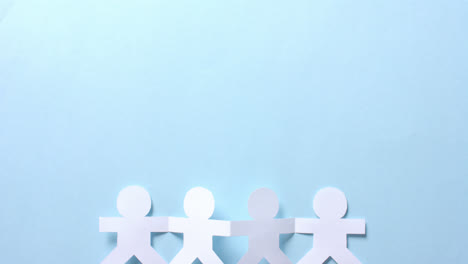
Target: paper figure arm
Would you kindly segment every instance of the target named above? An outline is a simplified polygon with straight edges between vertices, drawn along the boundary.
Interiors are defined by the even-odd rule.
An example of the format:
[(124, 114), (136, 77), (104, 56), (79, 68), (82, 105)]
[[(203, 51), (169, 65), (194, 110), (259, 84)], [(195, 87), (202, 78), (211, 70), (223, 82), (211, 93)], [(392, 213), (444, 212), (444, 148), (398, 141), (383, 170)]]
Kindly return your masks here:
[(216, 220), (209, 220), (210, 225), (212, 233), (215, 236), (231, 236), (231, 223), (230, 221)]
[(277, 227), (280, 234), (287, 234), (294, 233), (296, 232), (295, 225), (296, 225), (295, 222), (296, 222), (294, 218), (290, 218), (286, 219), (277, 219)]
[(184, 218), (176, 217), (168, 217), (168, 232), (177, 233), (184, 233), (188, 228), (188, 219)]
[(365, 219), (343, 219), (342, 221), (344, 229), (347, 234), (361, 235), (365, 235), (366, 233), (366, 224)]
[(317, 232), (319, 228), (320, 220), (318, 219), (297, 218), (296, 218), (295, 221), (295, 233), (312, 234)]
[(118, 232), (124, 228), (124, 219), (120, 217), (100, 217), (99, 220), (99, 232)]
[(232, 221), (231, 224), (231, 236), (247, 236), (251, 234), (252, 234), (253, 228), (253, 222), (251, 221)]
[(150, 232), (169, 232), (169, 217), (147, 217), (145, 218), (148, 229), (149, 227)]

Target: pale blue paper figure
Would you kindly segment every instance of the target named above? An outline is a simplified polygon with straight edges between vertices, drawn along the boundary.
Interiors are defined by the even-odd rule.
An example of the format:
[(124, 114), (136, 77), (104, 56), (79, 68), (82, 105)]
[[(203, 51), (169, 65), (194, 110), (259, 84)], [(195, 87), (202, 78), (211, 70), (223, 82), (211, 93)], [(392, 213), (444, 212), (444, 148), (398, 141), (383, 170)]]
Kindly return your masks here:
[(183, 247), (171, 262), (171, 264), (191, 264), (198, 258), (202, 263), (209, 264), (221, 264), (223, 263), (213, 250), (213, 236), (230, 236), (230, 221), (213, 220), (209, 219), (212, 215), (214, 211), (215, 205), (214, 197), (210, 191), (201, 187), (196, 187), (187, 192), (184, 202), (184, 209), (188, 218), (183, 218), (169, 217), (169, 232), (183, 233), (184, 238)]
[(267, 188), (261, 188), (253, 192), (249, 199), (248, 206), (249, 214), (255, 220), (232, 222), (231, 226), (232, 230), (232, 235), (237, 236), (248, 236), (249, 242), (248, 251), (241, 259), (238, 264), (257, 264), (264, 258), (271, 264), (288, 264), (292, 263), (280, 248), (279, 243), (280, 234), (295, 233), (295, 219), (274, 219), (278, 213), (279, 209), (279, 202), (275, 193), (271, 190)]
[(366, 231), (366, 224), (364, 219), (341, 219), (345, 216), (348, 207), (346, 198), (343, 192), (335, 188), (324, 188), (318, 192), (314, 199), (313, 206), (315, 213), (321, 219), (311, 219), (297, 218), (295, 226), (296, 228), (296, 233), (314, 234), (313, 249), (306, 254), (297, 264), (322, 264), (331, 257), (339, 264), (358, 264), (362, 263), (347, 249), (347, 235), (353, 234), (358, 235), (364, 235)]
[(119, 213), (124, 217), (99, 217), (100, 228), (100, 232), (117, 232), (117, 246), (100, 264), (125, 264), (130, 258), (134, 256), (143, 264), (163, 264), (167, 262), (151, 247), (151, 232), (168, 232), (168, 217), (146, 217), (151, 208), (151, 198), (147, 191), (143, 188), (138, 186), (129, 186), (122, 190), (119, 194), (117, 201), (117, 206)]

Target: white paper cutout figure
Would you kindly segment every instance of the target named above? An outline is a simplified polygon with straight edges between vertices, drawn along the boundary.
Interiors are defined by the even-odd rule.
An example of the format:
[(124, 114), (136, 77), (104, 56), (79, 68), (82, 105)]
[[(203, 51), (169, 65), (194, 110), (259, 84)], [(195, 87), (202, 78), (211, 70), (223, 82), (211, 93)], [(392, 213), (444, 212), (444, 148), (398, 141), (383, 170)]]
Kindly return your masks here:
[(198, 258), (202, 263), (209, 264), (223, 264), (221, 260), (213, 250), (213, 236), (230, 236), (230, 221), (213, 220), (209, 219), (212, 215), (214, 211), (215, 205), (214, 197), (210, 191), (201, 187), (197, 187), (188, 191), (185, 197), (184, 204), (184, 209), (188, 218), (183, 218), (169, 217), (169, 232), (184, 233), (183, 247), (171, 262), (171, 264), (191, 264)]
[(138, 186), (130, 186), (123, 189), (119, 194), (117, 201), (117, 207), (119, 212), (123, 217), (99, 217), (100, 227), (100, 232), (117, 232), (117, 246), (100, 264), (125, 264), (131, 257), (135, 256), (143, 264), (162, 264), (167, 262), (151, 247), (151, 232), (168, 232), (168, 217), (146, 217), (151, 208), (151, 198), (147, 191), (143, 188)]
[(366, 224), (364, 219), (341, 219), (345, 216), (348, 207), (346, 198), (343, 192), (335, 188), (324, 188), (317, 193), (314, 199), (313, 206), (315, 213), (321, 219), (306, 219), (296, 218), (296, 233), (314, 234), (314, 244), (313, 249), (306, 254), (297, 264), (321, 264), (331, 257), (339, 264), (358, 264), (362, 263), (347, 249), (347, 234), (353, 234), (364, 235), (366, 230)]
[(279, 210), (279, 202), (275, 193), (271, 190), (267, 188), (260, 188), (253, 192), (250, 197), (248, 203), (249, 214), (255, 220), (245, 221), (237, 221), (231, 223), (232, 235), (237, 236), (248, 236), (249, 240), (248, 252), (244, 255), (238, 263), (241, 264), (257, 264), (264, 258), (271, 264), (285, 264), (292, 263), (280, 248), (279, 243), (280, 234), (295, 233), (295, 219), (274, 219)]

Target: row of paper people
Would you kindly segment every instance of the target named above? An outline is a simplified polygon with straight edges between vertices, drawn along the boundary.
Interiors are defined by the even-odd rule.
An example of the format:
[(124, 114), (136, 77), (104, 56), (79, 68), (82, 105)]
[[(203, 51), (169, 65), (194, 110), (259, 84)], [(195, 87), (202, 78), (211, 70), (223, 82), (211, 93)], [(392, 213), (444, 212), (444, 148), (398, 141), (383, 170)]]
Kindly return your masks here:
[(122, 217), (100, 217), (100, 232), (117, 232), (117, 247), (100, 263), (105, 264), (124, 264), (134, 256), (143, 264), (162, 264), (167, 262), (151, 247), (151, 233), (168, 232), (183, 233), (183, 247), (170, 263), (175, 264), (190, 264), (198, 258), (203, 264), (223, 264), (221, 260), (213, 250), (213, 236), (247, 236), (249, 243), (247, 252), (238, 263), (243, 264), (256, 264), (265, 259), (271, 264), (287, 264), (292, 263), (280, 248), (279, 239), (280, 234), (289, 234), (293, 233), (314, 234), (313, 247), (298, 263), (305, 264), (321, 264), (331, 257), (339, 264), (357, 264), (361, 262), (347, 249), (347, 234), (364, 235), (366, 230), (365, 219), (343, 219), (347, 211), (347, 200), (343, 192), (335, 188), (326, 188), (319, 191), (314, 198), (313, 207), (318, 219), (297, 218), (281, 219), (275, 219), (279, 209), (279, 202), (275, 193), (267, 188), (258, 189), (251, 194), (248, 203), (248, 211), (253, 220), (241, 221), (227, 221), (210, 219), (214, 211), (215, 206), (214, 197), (210, 191), (201, 187), (193, 188), (187, 192), (184, 202), (184, 208), (187, 218), (171, 217), (146, 217), (151, 208), (151, 197), (144, 188), (137, 186), (129, 186), (121, 191), (117, 200), (117, 208)]

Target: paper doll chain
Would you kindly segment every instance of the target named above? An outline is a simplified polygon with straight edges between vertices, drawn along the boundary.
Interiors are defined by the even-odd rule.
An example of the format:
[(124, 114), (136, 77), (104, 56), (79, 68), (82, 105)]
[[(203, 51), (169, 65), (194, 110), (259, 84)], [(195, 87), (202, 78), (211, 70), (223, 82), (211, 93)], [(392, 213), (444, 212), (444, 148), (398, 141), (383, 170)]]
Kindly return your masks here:
[(275, 218), (279, 210), (279, 202), (275, 192), (267, 188), (259, 188), (251, 194), (248, 203), (248, 211), (253, 220), (239, 221), (210, 220), (215, 208), (214, 197), (210, 191), (201, 187), (196, 187), (188, 191), (184, 200), (184, 208), (187, 218), (173, 217), (147, 217), (151, 207), (151, 198), (149, 194), (144, 188), (137, 186), (130, 186), (125, 188), (119, 193), (117, 201), (117, 208), (122, 217), (99, 217), (100, 232), (117, 232), (117, 247), (100, 263), (105, 264), (113, 264), (124, 263), (134, 256), (144, 264), (159, 264), (168, 263), (151, 247), (150, 234), (170, 232), (184, 234), (184, 244), (181, 250), (170, 263), (175, 264), (190, 264), (198, 258), (202, 263), (211, 264), (222, 264), (221, 260), (213, 250), (213, 236), (249, 236), (249, 250), (238, 263), (243, 264), (258, 263), (264, 258), (271, 264), (287, 264), (292, 263), (280, 248), (279, 243), (279, 234), (314, 234), (314, 247), (297, 263), (323, 263), (329, 258), (333, 258), (338, 264), (361, 263), (347, 248), (347, 235), (366, 235), (366, 223), (364, 219), (343, 219), (347, 211), (348, 206), (346, 197), (343, 192), (335, 188), (326, 188), (319, 191), (314, 198), (313, 208), (318, 218), (314, 219), (298, 218), (279, 219)]

